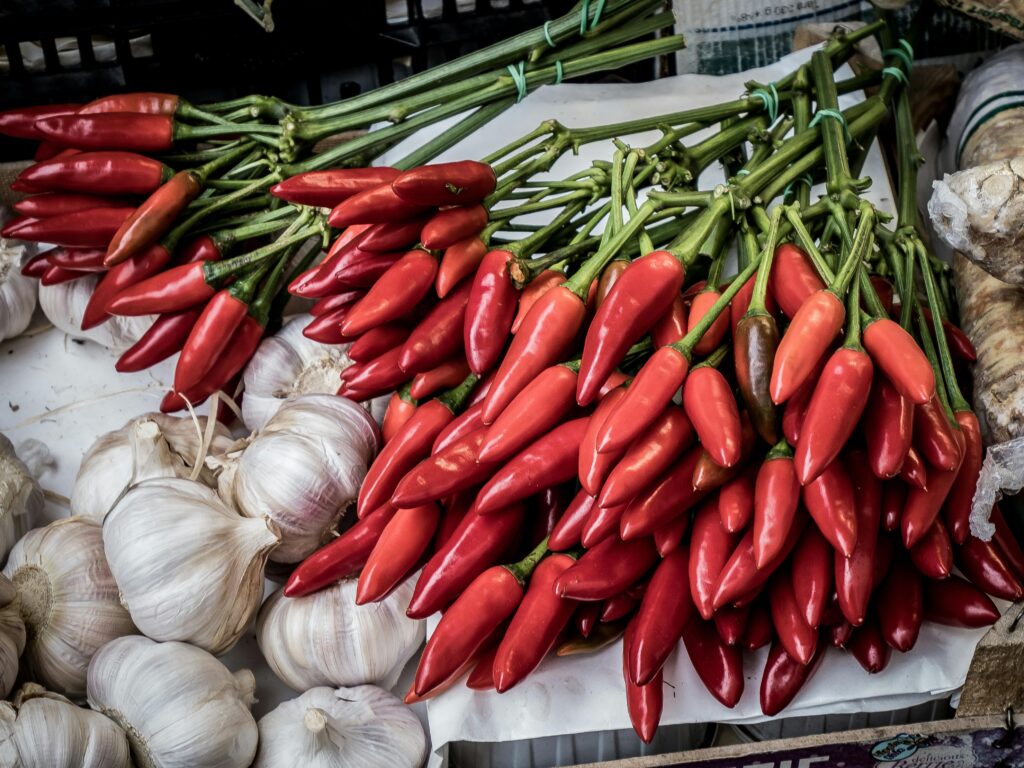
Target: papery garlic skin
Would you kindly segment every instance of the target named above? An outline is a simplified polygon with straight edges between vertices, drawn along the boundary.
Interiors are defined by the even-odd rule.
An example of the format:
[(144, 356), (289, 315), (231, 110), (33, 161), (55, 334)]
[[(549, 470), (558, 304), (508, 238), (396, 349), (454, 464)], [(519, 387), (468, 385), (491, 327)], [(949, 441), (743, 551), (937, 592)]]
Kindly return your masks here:
[(387, 688), (393, 686), (407, 661), (419, 647), (424, 638), (425, 622), (408, 618), (405, 613), (412, 595), (414, 580), (407, 580), (382, 602), (361, 606), (355, 604), (356, 580), (350, 579), (308, 596), (297, 598), (285, 598), (281, 589), (270, 596), (261, 609), (257, 623), (257, 642), (271, 670), (287, 685), (298, 692), (317, 686), (350, 686), (371, 683)]
[(117, 639), (103, 647), (94, 657), (88, 672), (88, 700), (91, 707), (113, 719), (127, 732), (135, 765), (139, 768), (247, 768), (255, 757), (258, 735), (256, 723), (250, 712), (255, 684), (253, 674), (247, 668), (233, 673), (207, 652), (188, 644), (176, 642), (157, 643), (140, 635)]
[(379, 432), (367, 413), (354, 402), (334, 395), (301, 395), (285, 402), (263, 429), (252, 437), (242, 451), (227, 455), (221, 464), (220, 490), (222, 497), (247, 517), (266, 517), (274, 521), (281, 535), (281, 545), (270, 554), (271, 561), (289, 563), (301, 561), (330, 538), (346, 510), (355, 500), (368, 467), (379, 447)]
[(28, 633), (24, 659), (32, 679), (72, 699), (84, 699), (88, 662), (98, 649), (113, 639), (137, 632), (128, 612), (119, 600), (119, 592), (104, 555), (101, 527), (95, 520), (71, 516), (29, 532), (13, 547), (3, 574), (12, 581), (17, 592), (19, 609)]
[[(189, 417), (178, 417), (152, 412), (136, 417), (118, 429), (100, 436), (90, 447), (83, 458), (71, 492), (70, 505), (72, 514), (89, 517), (100, 522), (118, 498), (131, 483), (157, 477), (190, 477), (196, 459), (201, 457), (202, 435), (207, 429), (207, 417), (198, 417), (198, 425)], [(214, 453), (226, 450), (233, 443), (228, 430), (218, 421), (209, 450)], [(209, 485), (216, 483), (213, 473), (203, 466), (197, 479)]]
[(0, 765), (8, 768), (132, 768), (127, 736), (120, 726), (102, 714), (77, 706), (59, 694), (49, 692), (30, 682), (21, 688), (13, 702), (0, 702)]
[(5, 575), (0, 575), (0, 698), (5, 698), (12, 689), (19, 671), (19, 660), (26, 643), (26, 631), (16, 599), (16, 591), (13, 583)]
[(137, 628), (149, 637), (163, 641), (176, 640), (191, 643), (217, 655), (230, 649), (245, 631), (259, 607), (263, 592), (263, 571), (269, 551), (280, 541), (272, 521), (241, 517), (225, 505), (213, 490), (199, 483), (179, 478), (156, 478), (132, 486), (111, 509), (102, 526), (103, 542), (110, 568), (125, 604)]
[(396, 697), (376, 686), (364, 685), (347, 688), (316, 687), (296, 698), (283, 702), (259, 721), (259, 750), (252, 768), (384, 768), (419, 768), (426, 756), (426, 739), (420, 722), (416, 715)]
[(101, 276), (97, 274), (91, 274), (74, 280), (53, 285), (39, 287), (39, 304), (47, 318), (55, 327), (73, 338), (92, 341), (112, 350), (121, 351), (133, 345), (152, 324), (157, 317), (153, 315), (133, 317), (113, 315), (100, 325), (82, 331), (81, 324), (86, 307)]
[(20, 269), (22, 259), (26, 249), (20, 246), (15, 246), (11, 241), (0, 237), (0, 341), (13, 338), (21, 334), (28, 327), (36, 304), (37, 292), (37, 281), (22, 275)]
[(4, 435), (0, 433), (0, 562), (4, 561), (14, 544), (29, 530), (41, 514), (44, 504), (44, 497), (38, 483), (24, 462), (19, 459), (12, 444)]

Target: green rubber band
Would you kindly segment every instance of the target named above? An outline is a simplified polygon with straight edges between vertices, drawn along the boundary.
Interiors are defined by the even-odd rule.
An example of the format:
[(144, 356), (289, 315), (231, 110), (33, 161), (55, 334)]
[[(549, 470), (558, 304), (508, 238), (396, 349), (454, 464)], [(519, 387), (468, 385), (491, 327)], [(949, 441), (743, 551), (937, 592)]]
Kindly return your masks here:
[(809, 188), (813, 186), (813, 178), (810, 173), (806, 173), (787, 184), (783, 191), (783, 200), (791, 193), (793, 185), (801, 182), (806, 183)]
[(735, 173), (735, 177), (746, 176), (744, 175), (748, 175), (752, 172), (750, 170), (745, 168), (741, 168)]
[(901, 48), (890, 48), (884, 50), (882, 53), (883, 57), (893, 56), (899, 58), (904, 64), (908, 72), (912, 70), (913, 64), (912, 54)]
[(904, 38), (901, 38), (898, 43), (906, 52), (912, 59), (914, 57), (914, 53), (913, 48), (910, 42)]
[(516, 103), (520, 103), (527, 94), (527, 85), (525, 73), (525, 62), (521, 61), (517, 64), (513, 65), (507, 65), (507, 69), (517, 88), (517, 92)]
[[(589, 12), (590, 0), (582, 0), (581, 9), (581, 17), (580, 34), (584, 33), (588, 30), (587, 23), (587, 19)], [(589, 29), (594, 29), (599, 22), (606, 0), (598, 0), (593, 20), (590, 24)]]
[(772, 123), (776, 121), (778, 115), (779, 101), (778, 93), (774, 84), (769, 84), (770, 91), (763, 88), (758, 88), (749, 94), (749, 98), (755, 98), (762, 101)]
[(822, 118), (827, 117), (838, 121), (842, 127), (847, 145), (852, 139), (845, 117), (839, 110), (824, 108), (817, 111), (808, 125), (808, 129), (814, 127), (820, 122)]
[(556, 60), (555, 64), (556, 72), (556, 76), (554, 84), (557, 85), (561, 84), (563, 79), (563, 71), (562, 64), (560, 60)]
[(542, 28), (544, 36), (546, 41), (551, 48), (556, 47), (556, 43), (554, 41), (551, 36), (549, 26), (550, 28), (551, 20), (545, 22)]
[(883, 77), (888, 76), (894, 77), (905, 85), (908, 84), (908, 79), (906, 73), (901, 69), (897, 67), (885, 67), (881, 70)]

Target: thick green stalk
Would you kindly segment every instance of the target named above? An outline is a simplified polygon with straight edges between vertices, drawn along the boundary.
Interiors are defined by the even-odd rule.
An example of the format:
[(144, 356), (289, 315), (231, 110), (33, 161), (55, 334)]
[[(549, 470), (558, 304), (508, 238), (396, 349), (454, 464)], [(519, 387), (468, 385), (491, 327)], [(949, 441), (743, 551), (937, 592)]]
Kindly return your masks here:
[(943, 324), (944, 314), (939, 298), (936, 283), (929, 264), (928, 255), (923, 243), (917, 240), (914, 244), (921, 270), (932, 318), (942, 377), (944, 378), (949, 395), (952, 410), (956, 412), (970, 410), (970, 406), (961, 392)]
[(769, 230), (766, 236), (764, 246), (761, 252), (760, 261), (763, 267), (758, 271), (748, 311), (755, 312), (765, 312), (767, 307), (765, 303), (769, 276), (773, 261), (774, 253), (776, 247), (781, 219), (785, 207), (780, 204), (772, 210)]

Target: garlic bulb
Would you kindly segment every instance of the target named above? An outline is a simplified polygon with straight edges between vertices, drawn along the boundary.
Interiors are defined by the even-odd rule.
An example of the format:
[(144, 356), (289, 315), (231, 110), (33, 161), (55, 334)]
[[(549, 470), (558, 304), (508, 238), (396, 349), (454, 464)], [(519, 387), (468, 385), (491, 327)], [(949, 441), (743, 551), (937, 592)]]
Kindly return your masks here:
[(424, 639), (424, 622), (410, 619), (405, 614), (413, 589), (413, 579), (407, 580), (382, 602), (361, 606), (355, 605), (356, 580), (350, 579), (306, 597), (286, 599), (280, 589), (268, 598), (261, 610), (257, 623), (257, 643), (272, 671), (289, 687), (301, 692), (317, 685), (346, 686), (374, 683), (386, 688), (392, 687), (405, 664)]
[(219, 486), (222, 497), (247, 517), (266, 517), (274, 521), (281, 533), (281, 545), (270, 554), (271, 561), (290, 563), (300, 561), (330, 538), (346, 508), (355, 500), (368, 467), (379, 446), (379, 432), (367, 413), (352, 401), (334, 395), (314, 394), (298, 396), (285, 402), (261, 431), (255, 434), (241, 450), (210, 461), (222, 467)]
[(59, 694), (46, 691), (40, 686), (28, 683), (20, 689), (13, 702), (0, 702), (0, 764), (7, 768), (121, 768), (132, 768), (127, 735), (117, 724), (102, 714), (77, 706)]
[(118, 588), (105, 558), (100, 524), (87, 518), (69, 517), (31, 531), (15, 544), (3, 573), (11, 579), (17, 592), (19, 608), (29, 636), (24, 656), (31, 678), (72, 699), (84, 699), (88, 664), (94, 653), (110, 640), (137, 632), (128, 613), (119, 600)]
[(16, 591), (14, 585), (6, 576), (0, 575), (0, 698), (7, 696), (13, 687), (19, 668), (19, 658), (24, 649), (26, 641), (26, 632), (16, 599)]
[(18, 336), (28, 327), (36, 304), (37, 288), (36, 281), (21, 274), (21, 262), (26, 249), (21, 246), (16, 246), (10, 241), (0, 237), (0, 341)]
[[(88, 450), (83, 458), (71, 492), (70, 506), (72, 514), (89, 517), (101, 522), (115, 501), (131, 483), (155, 477), (190, 477), (194, 464), (201, 451), (201, 432), (206, 433), (207, 417), (198, 417), (199, 426), (189, 417), (180, 418), (159, 413), (146, 413), (132, 420), (119, 429), (100, 436)], [(217, 421), (210, 452), (225, 451), (232, 441), (226, 428)], [(214, 474), (204, 467), (197, 478), (210, 486), (215, 483)]]
[(44, 505), (44, 498), (38, 483), (24, 462), (19, 459), (12, 444), (4, 435), (0, 433), (0, 563), (4, 560), (12, 547), (32, 526), (41, 513)]
[(72, 281), (49, 286), (39, 286), (39, 303), (45, 315), (55, 327), (73, 338), (89, 340), (97, 343), (104, 347), (118, 351), (126, 349), (136, 342), (155, 320), (153, 315), (135, 317), (113, 316), (100, 325), (88, 330), (81, 330), (81, 324), (85, 310), (94, 289), (100, 279), (100, 275), (88, 275)]
[(248, 768), (257, 749), (258, 729), (250, 712), (255, 684), (253, 673), (246, 669), (232, 673), (218, 660), (200, 648), (177, 642), (158, 643), (142, 636), (130, 636), (113, 641), (102, 648), (94, 657), (88, 671), (88, 700), (91, 707), (111, 718), (127, 732), (133, 758), (138, 768)]
[(426, 740), (419, 718), (396, 697), (378, 687), (365, 685), (349, 688), (316, 687), (296, 698), (284, 702), (259, 720), (259, 749), (253, 768), (378, 768), (418, 768), (426, 757)]
[(240, 517), (220, 500), (213, 490), (197, 482), (172, 477), (146, 480), (129, 488), (108, 514), (102, 526), (105, 553), (123, 600), (137, 628), (152, 639), (186, 641), (217, 655), (226, 651), (236, 643), (258, 610), (263, 592), (263, 569), (269, 552), (279, 541), (274, 524), (268, 520)]

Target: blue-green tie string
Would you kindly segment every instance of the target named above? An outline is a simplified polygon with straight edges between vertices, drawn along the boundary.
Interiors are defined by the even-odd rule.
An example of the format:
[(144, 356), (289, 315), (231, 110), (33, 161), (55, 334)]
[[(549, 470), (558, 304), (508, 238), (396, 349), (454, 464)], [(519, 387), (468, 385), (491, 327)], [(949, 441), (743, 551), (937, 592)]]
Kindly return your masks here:
[[(903, 48), (890, 48), (884, 50), (882, 53), (883, 57), (897, 57), (903, 62), (907, 71), (910, 72), (913, 66), (912, 47), (909, 52)], [(910, 47), (908, 42), (906, 48)]]
[(815, 127), (825, 117), (836, 120), (841, 124), (847, 145), (852, 139), (845, 117), (839, 110), (824, 108), (818, 110), (808, 125), (809, 128)]
[(546, 41), (549, 46), (553, 48), (556, 47), (556, 43), (552, 38), (550, 32), (550, 28), (551, 20), (544, 22), (543, 29), (543, 33)]
[(906, 73), (901, 69), (897, 67), (885, 67), (881, 70), (883, 77), (888, 76), (894, 77), (904, 85), (908, 84), (908, 79)]
[[(590, 0), (582, 0), (581, 11), (581, 17), (580, 34), (584, 33), (588, 30), (587, 23), (590, 4)], [(591, 30), (595, 28), (599, 22), (606, 0), (598, 0), (595, 11), (594, 17), (589, 26)]]
[(562, 64), (560, 60), (556, 60), (555, 65), (556, 70), (556, 74), (555, 85), (561, 84), (563, 77), (563, 71)]
[(521, 61), (515, 65), (507, 65), (507, 69), (511, 77), (517, 88), (517, 93), (516, 102), (519, 103), (527, 94), (527, 84), (525, 72), (525, 62)]
[(776, 121), (778, 115), (779, 103), (779, 98), (778, 93), (774, 84), (769, 84), (769, 89), (758, 88), (751, 92), (749, 98), (755, 98), (762, 101), (772, 123)]
[(806, 173), (787, 184), (783, 191), (783, 199), (785, 199), (790, 193), (794, 184), (800, 182), (806, 183), (809, 188), (813, 187), (813, 179), (810, 173)]

